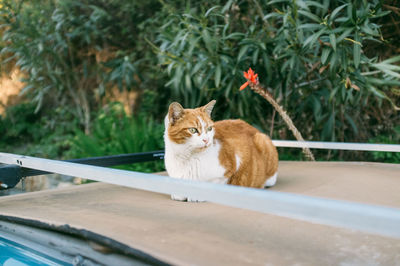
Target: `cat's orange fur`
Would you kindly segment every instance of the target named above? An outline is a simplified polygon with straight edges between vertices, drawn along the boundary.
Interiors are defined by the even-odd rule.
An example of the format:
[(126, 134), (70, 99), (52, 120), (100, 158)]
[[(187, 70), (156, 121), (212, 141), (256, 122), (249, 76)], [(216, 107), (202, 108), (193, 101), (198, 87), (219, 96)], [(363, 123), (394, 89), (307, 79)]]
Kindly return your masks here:
[[(263, 187), (266, 180), (277, 172), (278, 166), (278, 153), (270, 138), (245, 122), (241, 120), (225, 120), (214, 123), (216, 133), (214, 139), (219, 140), (222, 145), (219, 157), (221, 163), (227, 170), (224, 177), (229, 178), (228, 184), (259, 188)], [(240, 167), (236, 171), (236, 161), (235, 154), (238, 154), (241, 159)]]
[[(276, 149), (269, 137), (247, 123), (241, 120), (226, 120), (215, 122), (212, 121), (210, 114), (215, 102), (214, 101), (205, 106), (194, 109), (186, 109), (178, 110), (183, 107), (176, 103), (171, 104), (168, 116), (171, 124), (168, 129), (168, 136), (171, 141), (181, 145), (184, 141), (192, 135), (187, 130), (193, 127), (198, 129), (200, 134), (202, 129), (199, 121), (199, 117), (206, 124), (206, 128), (212, 126), (215, 131), (213, 142), (219, 142), (221, 146), (218, 158), (221, 165), (225, 168), (225, 172), (224, 176), (228, 179), (228, 184), (259, 188), (263, 187), (267, 179), (271, 177), (277, 172), (278, 166), (278, 154)], [(240, 162), (236, 161), (239, 156)], [(240, 163), (240, 167), (238, 169), (238, 163)]]

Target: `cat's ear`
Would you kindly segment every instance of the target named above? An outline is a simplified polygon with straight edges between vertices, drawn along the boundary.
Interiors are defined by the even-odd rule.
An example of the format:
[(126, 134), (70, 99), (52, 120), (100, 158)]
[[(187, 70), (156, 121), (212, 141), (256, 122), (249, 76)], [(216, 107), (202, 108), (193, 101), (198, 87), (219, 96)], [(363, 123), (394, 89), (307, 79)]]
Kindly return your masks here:
[(201, 107), (202, 111), (206, 112), (211, 118), (211, 113), (216, 103), (216, 100), (213, 100), (211, 101), (207, 104), (205, 106)]
[(173, 124), (182, 117), (184, 113), (184, 109), (179, 103), (175, 102), (174, 102), (170, 104), (169, 109), (168, 118), (169, 116), (169, 121)]

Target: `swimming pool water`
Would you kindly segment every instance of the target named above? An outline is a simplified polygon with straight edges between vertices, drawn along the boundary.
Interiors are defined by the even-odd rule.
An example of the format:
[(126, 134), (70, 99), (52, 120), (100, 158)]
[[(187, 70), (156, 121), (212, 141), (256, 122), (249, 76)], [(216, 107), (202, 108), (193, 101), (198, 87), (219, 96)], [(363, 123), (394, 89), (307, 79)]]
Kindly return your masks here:
[(4, 238), (0, 237), (0, 265), (7, 266), (23, 266), (27, 265), (31, 266), (44, 265), (73, 265), (64, 262), (52, 257), (37, 251), (31, 248), (12, 241)]

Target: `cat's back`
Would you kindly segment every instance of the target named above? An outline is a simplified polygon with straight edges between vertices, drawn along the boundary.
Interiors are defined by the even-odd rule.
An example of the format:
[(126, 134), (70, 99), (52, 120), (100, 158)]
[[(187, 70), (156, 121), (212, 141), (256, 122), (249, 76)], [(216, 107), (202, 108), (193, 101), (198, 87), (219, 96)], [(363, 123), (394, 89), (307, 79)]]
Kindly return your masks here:
[(235, 120), (225, 120), (219, 121), (214, 123), (215, 131), (215, 138), (221, 141), (227, 141), (235, 139), (242, 140), (244, 140), (244, 138), (251, 138), (256, 134), (260, 132), (255, 128), (242, 120), (238, 119)]
[(270, 186), (274, 184), (276, 180), (276, 176), (278, 165), (278, 154), (276, 148), (269, 137), (247, 123), (241, 120), (225, 120), (214, 123), (215, 131), (215, 138), (221, 145), (219, 156), (220, 163), (227, 169), (225, 176), (229, 178), (228, 184), (260, 188), (266, 185), (266, 180), (270, 178), (275, 178)]
[(226, 149), (244, 154), (245, 153), (251, 153), (255, 149), (262, 154), (274, 154), (271, 156), (276, 157), (276, 161), (275, 159), (273, 160), (277, 162), (277, 151), (271, 140), (268, 136), (264, 134), (254, 127), (243, 121), (243, 120), (238, 119), (236, 120), (225, 120), (219, 121), (214, 124), (215, 130), (215, 139), (219, 141), (225, 149)]

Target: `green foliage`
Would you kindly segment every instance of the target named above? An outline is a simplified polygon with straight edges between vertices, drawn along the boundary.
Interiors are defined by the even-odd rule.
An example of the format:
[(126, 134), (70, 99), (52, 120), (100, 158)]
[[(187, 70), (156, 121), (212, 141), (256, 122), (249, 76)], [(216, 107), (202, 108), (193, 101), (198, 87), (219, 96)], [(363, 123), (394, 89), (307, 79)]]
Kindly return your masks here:
[(1, 120), (1, 129), (0, 140), (3, 142), (19, 142), (22, 144), (23, 142), (30, 141), (38, 140), (41, 136), (37, 134), (39, 127), (40, 127), (38, 122), (40, 118), (39, 114), (34, 114), (35, 105), (30, 103), (25, 103), (7, 109), (6, 112)]
[[(54, 109), (52, 114), (35, 113), (35, 103), (23, 103), (7, 109), (6, 115), (0, 118), (0, 149), (4, 152), (8, 152), (45, 158), (66, 159), (80, 158), (150, 151), (163, 149), (163, 126), (144, 114), (133, 117), (126, 116), (122, 103), (111, 103), (101, 109), (96, 115), (93, 125), (92, 133), (87, 135), (79, 129), (79, 123), (68, 109), (58, 108)], [(118, 167), (124, 169), (146, 172), (155, 172), (164, 170), (162, 161), (142, 163)]]
[(137, 39), (144, 33), (149, 34), (142, 25), (147, 18), (142, 14), (149, 14), (154, 6), (157, 7), (157, 1), (142, 3), (127, 1), (97, 1), (47, 0), (25, 1), (4, 0), (0, 9), (0, 22), (4, 31), (2, 38), (2, 51), (3, 63), (13, 63), (26, 74), (24, 81), (27, 85), (22, 93), (30, 93), (37, 104), (37, 112), (46, 101), (70, 105), (73, 109), (81, 124), (88, 133), (90, 129), (91, 110), (97, 107), (97, 100), (105, 95), (105, 91), (117, 86), (121, 90), (140, 90), (142, 85), (141, 81), (144, 77), (154, 75), (152, 71), (148, 71), (148, 61), (152, 57), (143, 58), (151, 51), (143, 40), (139, 43)]
[[(232, 0), (219, 6), (205, 3), (188, 4), (182, 8), (170, 5), (169, 17), (159, 31), (156, 43), (159, 60), (170, 77), (167, 86), (171, 88), (174, 97), (179, 98), (187, 106), (196, 106), (213, 98), (217, 98), (217, 112), (223, 117), (241, 117), (266, 130), (272, 125), (267, 119), (272, 109), (250, 91), (238, 92), (238, 88), (245, 81), (241, 72), (251, 66), (259, 74), (261, 83), (268, 87), (279, 101), (289, 112), (307, 139), (335, 141), (365, 141), (369, 136), (363, 133), (365, 122), (364, 111), (376, 108), (397, 109), (395, 103), (398, 96), (390, 92), (392, 88), (400, 85), (400, 68), (398, 64), (400, 57), (393, 57), (383, 61), (377, 56), (368, 57), (364, 51), (366, 45), (371, 42), (381, 42), (382, 38), (377, 20), (389, 13), (383, 9), (379, 1), (360, 1), (344, 3), (340, 1), (324, 1), (320, 3), (312, 1), (253, 1), (245, 2)], [(283, 122), (277, 118), (275, 127), (284, 128)]]
[[(79, 158), (99, 156), (122, 154), (158, 150), (163, 149), (163, 126), (157, 123), (152, 119), (141, 115), (134, 117), (130, 117), (125, 114), (122, 104), (117, 103), (111, 103), (103, 108), (98, 114), (93, 123), (93, 129), (91, 135), (85, 135), (84, 132), (77, 131), (72, 143), (71, 148), (66, 155), (69, 158)], [(160, 161), (156, 162), (151, 162), (134, 164), (129, 166), (124, 166), (119, 168), (145, 172), (155, 172), (163, 170), (163, 162)]]
[[(157, 131), (156, 121), (161, 121), (170, 102), (179, 101), (186, 107), (193, 107), (217, 99), (214, 115), (215, 119), (242, 118), (278, 139), (292, 139), (284, 123), (267, 102), (249, 90), (239, 92), (238, 88), (244, 83), (243, 72), (251, 66), (259, 75), (260, 81), (286, 109), (305, 138), (311, 140), (344, 141), (348, 142), (385, 141), (384, 137), (395, 134), (394, 128), (400, 121), (396, 106), (400, 106), (400, 73), (398, 47), (400, 33), (396, 23), (400, 18), (395, 11), (389, 14), (388, 5), (396, 6), (398, 1), (308, 1), (298, 0), (258, 1), (189, 1), (47, 0), (2, 0), (0, 8), (0, 47), (1, 73), (6, 73), (16, 67), (22, 70), (26, 84), (23, 92), (34, 104), (17, 106), (2, 117), (0, 125), (0, 146), (10, 149), (13, 144), (20, 153), (63, 159), (71, 144), (69, 139), (79, 130), (68, 158), (152, 150), (162, 143), (155, 144), (156, 134), (151, 133), (145, 144), (124, 143), (129, 137), (126, 130), (113, 131), (114, 127), (124, 129), (131, 123), (141, 129), (136, 137), (145, 138), (145, 130)], [(134, 111), (145, 116), (128, 117), (113, 111), (115, 107), (100, 108), (108, 101), (106, 94), (116, 87), (121, 90), (135, 90), (138, 96)], [(100, 119), (99, 111), (105, 115), (125, 117), (122, 122), (109, 121), (104, 117)], [(282, 157), (297, 158), (297, 151), (289, 152)], [(78, 141), (86, 149), (78, 152)], [(154, 124), (146, 129), (143, 120)]]
[[(373, 161), (379, 162), (394, 163), (400, 163), (400, 153), (390, 152), (374, 152), (370, 153), (372, 154)], [(399, 144), (400, 142), (400, 126), (397, 126), (394, 131), (394, 135), (381, 135), (375, 138), (371, 139), (371, 143), (393, 144)]]
[(0, 147), (2, 151), (33, 156), (48, 158), (62, 158), (63, 153), (69, 149), (69, 140), (72, 136), (73, 131), (78, 125), (77, 121), (69, 110), (61, 107), (54, 109), (50, 114), (39, 113), (35, 113), (35, 103), (23, 103), (12, 107), (9, 107), (3, 117), (0, 116)]

